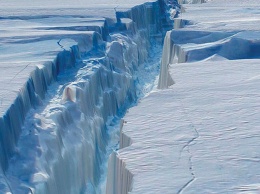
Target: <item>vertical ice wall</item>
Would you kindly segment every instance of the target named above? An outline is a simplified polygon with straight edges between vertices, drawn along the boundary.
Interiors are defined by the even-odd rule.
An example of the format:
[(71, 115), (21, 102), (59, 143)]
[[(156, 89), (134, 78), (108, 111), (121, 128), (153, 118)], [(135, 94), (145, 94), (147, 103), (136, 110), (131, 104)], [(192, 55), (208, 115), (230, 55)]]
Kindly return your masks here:
[[(179, 29), (175, 29), (168, 32), (165, 38), (161, 68), (160, 77), (159, 81), (158, 88), (162, 89), (167, 87), (166, 83), (167, 79), (166, 73), (167, 73), (169, 64), (191, 62), (195, 62), (201, 60), (208, 60), (217, 56), (226, 59), (231, 60), (252, 58), (257, 58), (259, 57), (256, 51), (259, 47), (259, 42), (250, 38), (255, 39), (256, 36), (254, 32), (246, 32), (252, 37), (246, 37), (244, 32), (238, 32), (234, 31), (228, 32), (208, 31), (192, 30)], [(232, 51), (235, 46), (239, 44), (241, 49), (236, 49), (236, 52)]]
[[(76, 39), (77, 45), (71, 47), (58, 54), (55, 60), (36, 67), (23, 87), (12, 105), (0, 118), (0, 160), (1, 164), (0, 179), (0, 192), (23, 193), (99, 193), (98, 186), (102, 170), (101, 165), (104, 157), (106, 144), (109, 139), (106, 126), (106, 122), (136, 99), (134, 77), (138, 64), (142, 63), (148, 58), (149, 39), (153, 34), (161, 33), (162, 24), (161, 19), (163, 1), (158, 1), (137, 6), (127, 11), (117, 13), (119, 23), (115, 24), (116, 30), (109, 38), (110, 42), (103, 42), (104, 38), (96, 32), (89, 34), (90, 38)], [(125, 26), (123, 34), (119, 33), (117, 27), (121, 24)], [(56, 95), (46, 95), (46, 90), (57, 91)], [(125, 23), (123, 18), (131, 18), (131, 22)], [(57, 76), (59, 76), (58, 83), (61, 87), (56, 87)], [(125, 178), (131, 180), (130, 174)]]
[[(48, 85), (54, 80), (55, 80), (58, 73), (57, 66), (59, 65), (54, 62), (45, 63), (42, 67), (35, 67), (35, 70), (31, 74), (28, 80), (21, 89), (12, 105), (10, 107), (0, 118), (0, 148), (2, 149), (0, 152), (0, 158), (1, 166), (4, 171), (8, 168), (8, 159), (13, 155), (16, 144), (17, 143), (26, 114), (31, 108), (35, 107), (40, 104), (41, 99), (43, 99)], [(72, 52), (66, 57), (70, 57), (72, 60)], [(61, 56), (66, 53), (61, 53), (57, 59)]]
[[(131, 191), (133, 178), (134, 176), (127, 168), (127, 167), (123, 160), (120, 159), (117, 152), (113, 152), (109, 158), (106, 188), (106, 194), (126, 194)], [(142, 13), (144, 12), (143, 8), (138, 6), (134, 8), (134, 14), (132, 15), (128, 13), (123, 13), (125, 14), (120, 13), (119, 15), (125, 17), (131, 17), (134, 21), (137, 20), (137, 26), (143, 27), (144, 24), (147, 25), (147, 21), (151, 28), (147, 33), (151, 36), (151, 34), (161, 30), (162, 26), (158, 25), (157, 22), (153, 23), (151, 21), (159, 21), (161, 20), (168, 21), (164, 18), (166, 13), (164, 1), (161, 1), (162, 5), (160, 7), (157, 5), (152, 7), (148, 6), (148, 11), (153, 15), (151, 19), (148, 13), (148, 18), (143, 18)], [(128, 136), (123, 133), (120, 133), (120, 145), (119, 149), (129, 146), (131, 144), (131, 140)], [(166, 63), (166, 67), (170, 63), (171, 59), (169, 54), (168, 55), (168, 50), (164, 52), (165, 55), (162, 63)], [(167, 77), (167, 81), (165, 83), (169, 84), (173, 84), (173, 80), (169, 77)], [(168, 33), (165, 38), (165, 41), (170, 39), (170, 33)], [(172, 43), (173, 42), (169, 41), (169, 46), (167, 49), (171, 49), (172, 47)], [(160, 8), (164, 8), (163, 13), (158, 10), (163, 10)], [(121, 124), (121, 130), (123, 126), (123, 120)], [(167, 27), (166, 23), (163, 25)], [(173, 1), (176, 3), (177, 5), (177, 1)]]
[[(160, 82), (159, 88), (167, 87), (167, 83), (168, 65), (176, 60), (176, 62), (185, 62), (189, 60), (195, 61), (204, 59), (208, 60), (207, 58), (211, 56), (214, 57), (214, 53), (220, 54), (228, 58), (235, 59), (235, 57), (241, 57), (246, 55), (252, 57), (252, 52), (259, 48), (255, 42), (251, 40), (252, 47), (250, 48), (248, 44), (248, 40), (239, 39), (246, 36), (241, 35), (233, 39), (234, 34), (226, 32), (222, 33), (218, 32), (200, 31), (193, 31), (189, 30), (179, 30), (168, 32), (165, 39), (162, 63)], [(135, 174), (133, 174), (126, 168), (128, 167), (120, 153), (130, 151), (131, 147), (128, 149), (113, 153), (110, 158), (109, 167), (108, 179), (107, 194), (119, 194), (131, 193), (132, 184), (135, 183)], [(124, 148), (132, 144), (131, 139), (126, 132), (121, 132), (120, 137), (120, 148)], [(243, 48), (241, 54), (239, 48), (237, 53), (232, 52), (234, 47), (230, 45), (235, 45), (234, 42), (239, 43)], [(180, 193), (190, 185), (189, 185), (194, 179), (195, 175), (191, 172), (193, 178), (186, 183), (181, 189), (176, 191), (176, 192)], [(148, 186), (147, 193), (152, 193)], [(153, 176), (155, 184), (156, 186), (156, 176)], [(139, 183), (143, 181), (142, 176), (139, 181)], [(145, 170), (146, 165), (141, 164)], [(192, 166), (191, 166), (189, 171), (193, 171)], [(171, 189), (167, 191), (171, 194)], [(148, 178), (148, 185), (150, 183)], [(250, 34), (246, 32), (248, 36)], [(132, 155), (136, 157), (136, 154)], [(138, 128), (136, 128), (137, 132)]]
[[(15, 151), (15, 147), (19, 138), (21, 131), (26, 115), (30, 109), (35, 108), (40, 105), (42, 100), (45, 98), (45, 94), (48, 87), (52, 82), (56, 80), (58, 74), (62, 72), (64, 69), (69, 68), (75, 66), (77, 60), (80, 56), (80, 52), (86, 51), (84, 49), (92, 48), (92, 45), (95, 40), (95, 33), (86, 33), (86, 37), (78, 37), (78, 44), (80, 41), (80, 44), (72, 46), (67, 50), (65, 50), (57, 54), (57, 57), (52, 61), (37, 65), (34, 71), (32, 71), (27, 81), (21, 89), (16, 98), (9, 108), (5, 112), (1, 112), (0, 119), (0, 165), (4, 172), (8, 167), (8, 162), (9, 158), (13, 155)], [(86, 43), (86, 39), (91, 41), (87, 42)]]
[(169, 30), (166, 34), (164, 41), (163, 53), (161, 63), (160, 73), (158, 85), (158, 89), (163, 89), (168, 87), (169, 86), (174, 84), (174, 82), (170, 75), (168, 71), (169, 67), (169, 66), (173, 61), (175, 53), (174, 45), (171, 39), (171, 33)]
[[(80, 57), (81, 47), (88, 48), (93, 42), (84, 43), (83, 41), (85, 37), (78, 37), (78, 40), (81, 42), (81, 46), (77, 45), (72, 46), (67, 50), (60, 52), (52, 62), (45, 62), (44, 64), (36, 66), (34, 71), (31, 72), (28, 80), (21, 89), (12, 105), (0, 118), (0, 148), (1, 172), (0, 191), (3, 192), (20, 193), (32, 191), (38, 187), (31, 184), (36, 179), (41, 181), (45, 179), (49, 176), (41, 172), (42, 169), (35, 170), (41, 165), (35, 164), (33, 163), (37, 160), (43, 160), (38, 163), (47, 163), (45, 167), (54, 168), (47, 162), (48, 158), (49, 152), (44, 153), (47, 154), (42, 157), (40, 152), (44, 150), (42, 143), (40, 144), (41, 139), (36, 137), (47, 138), (43, 135), (40, 136), (40, 132), (37, 128), (37, 123), (31, 123), (30, 127), (26, 126), (27, 122), (28, 112), (36, 110), (43, 105), (47, 89), (56, 79), (58, 74), (64, 72), (64, 70), (75, 66)], [(91, 36), (92, 41), (95, 41), (95, 32), (87, 33), (87, 36)], [(38, 156), (42, 158), (36, 158), (37, 148), (38, 150)], [(27, 183), (30, 175), (31, 183)], [(55, 144), (60, 144), (58, 140)], [(29, 134), (25, 135), (29, 130)], [(27, 140), (24, 144), (23, 140)], [(9, 159), (13, 156), (12, 160)]]

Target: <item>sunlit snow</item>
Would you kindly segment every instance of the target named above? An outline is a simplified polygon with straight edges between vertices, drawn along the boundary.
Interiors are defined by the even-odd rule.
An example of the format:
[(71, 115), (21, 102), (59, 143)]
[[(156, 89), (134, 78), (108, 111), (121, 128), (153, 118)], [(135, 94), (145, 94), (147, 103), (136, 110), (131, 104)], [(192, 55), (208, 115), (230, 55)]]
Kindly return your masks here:
[(50, 0), (43, 1), (9, 0), (0, 2), (0, 193), (97, 194), (134, 194), (229, 193), (260, 193), (259, 118), (260, 100), (259, 92), (260, 80), (260, 6), (258, 0), (109, 0), (88, 1)]
[(240, 0), (211, 0), (201, 4), (188, 4), (196, 1), (182, 5), (179, 17), (175, 18), (174, 29), (166, 34), (161, 63), (161, 70), (159, 78), (158, 89), (155, 89), (135, 107), (130, 109), (123, 120), (121, 130), (120, 150), (111, 155), (109, 169), (114, 169), (109, 172), (108, 180), (114, 178), (116, 185), (106, 193), (137, 193), (148, 194), (161, 193), (165, 194), (182, 193), (260, 193), (259, 136), (260, 124), (259, 120), (260, 98), (259, 94), (260, 84), (259, 76), (260, 70), (260, 29), (259, 25), (260, 13), (259, 1), (253, 0), (244, 1)]
[(113, 149), (117, 149), (120, 119), (128, 108), (136, 104), (139, 97), (146, 95), (151, 88), (159, 69), (159, 59), (162, 47), (154, 48), (162, 42), (163, 32), (163, 25), (168, 26), (165, 17), (166, 8), (163, 2), (138, 0), (129, 2), (117, 1), (102, 1), (95, 2), (85, 1), (12, 1), (0, 2), (0, 38), (0, 74), (1, 78), (0, 91), (0, 165), (0, 193), (105, 193), (106, 167), (108, 155)]

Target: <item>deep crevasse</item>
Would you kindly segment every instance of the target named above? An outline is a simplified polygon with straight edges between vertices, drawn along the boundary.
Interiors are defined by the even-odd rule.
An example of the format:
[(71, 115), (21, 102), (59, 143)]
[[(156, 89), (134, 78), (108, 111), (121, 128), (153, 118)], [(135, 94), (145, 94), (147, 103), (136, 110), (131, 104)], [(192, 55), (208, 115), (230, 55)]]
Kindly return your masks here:
[[(190, 150), (197, 140), (200, 135), (193, 123), (183, 127), (185, 124), (185, 119), (180, 119), (181, 127), (178, 126), (178, 117), (171, 116), (167, 118), (166, 114), (171, 112), (181, 115), (174, 102), (179, 105), (189, 123), (192, 122), (183, 105), (182, 98), (186, 98), (188, 92), (185, 89), (185, 79), (196, 76), (196, 71), (200, 72), (202, 67), (206, 69), (205, 74), (210, 78), (200, 80), (200, 84), (206, 82), (210, 88), (218, 82), (223, 83), (229, 79), (225, 76), (230, 73), (223, 68), (223, 73), (221, 67), (217, 70), (224, 76), (213, 84), (210, 77), (216, 76), (214, 70), (210, 73), (206, 67), (198, 66), (195, 72), (185, 70), (193, 76), (187, 76), (180, 79), (184, 72), (179, 73), (179, 78), (177, 84), (181, 92), (185, 91), (183, 96), (179, 96), (180, 93), (174, 91), (169, 95), (172, 88), (163, 92), (156, 92), (146, 99), (146, 103), (142, 106), (132, 111), (126, 121), (122, 121), (120, 137), (120, 145), (121, 151), (115, 152), (111, 155), (109, 163), (110, 165), (108, 175), (110, 183), (108, 183), (107, 194), (138, 193), (152, 193), (156, 192), (169, 193), (180, 193), (184, 192), (193, 193), (200, 190), (209, 191), (209, 190), (222, 192), (225, 189), (232, 192), (239, 192), (233, 185), (229, 187), (225, 184), (222, 189), (219, 184), (223, 179), (223, 174), (230, 171), (228, 167), (221, 172), (219, 169), (214, 169), (220, 174), (218, 178), (219, 182), (213, 181), (216, 186), (212, 186), (213, 184), (200, 177), (197, 177), (200, 171), (205, 172), (204, 162), (208, 154), (203, 154), (205, 157), (195, 164), (201, 169), (195, 169), (194, 164), (194, 160), (198, 160)], [(225, 30), (221, 31), (215, 31), (215, 25), (213, 29), (193, 29), (196, 24), (187, 29), (178, 29), (167, 32), (164, 45), (158, 89), (165, 89), (173, 83), (171, 76), (175, 70), (171, 67), (171, 75), (168, 68), (175, 63), (195, 62), (201, 61), (202, 65), (205, 61), (211, 62), (216, 61), (217, 65), (224, 64), (230, 68), (232, 73), (242, 71), (235, 66), (230, 66), (236, 63), (240, 63), (246, 66), (246, 62), (235, 61), (230, 63), (229, 60), (248, 59), (252, 60), (251, 63), (254, 63), (253, 59), (259, 59), (259, 48), (259, 33), (252, 31)], [(186, 133), (185, 128), (191, 131), (186, 135), (191, 135), (190, 140), (186, 142), (181, 150), (181, 156), (186, 148), (187, 156), (188, 160), (179, 162), (181, 157), (177, 158), (176, 163), (165, 162), (160, 153), (172, 153), (176, 156), (178, 152), (171, 146), (169, 150), (160, 148), (160, 143), (167, 146), (169, 141), (181, 147), (184, 140), (179, 142), (169, 137), (174, 135), (178, 136), (178, 132)], [(259, 191), (259, 187), (254, 187), (250, 178), (247, 180), (250, 186), (243, 191), (250, 192)], [(237, 184), (237, 179), (233, 177), (232, 170), (231, 176), (227, 178), (225, 183), (230, 182)], [(186, 21), (181, 19), (175, 23), (175, 28), (181, 28)], [(158, 113), (158, 115), (154, 116), (154, 111), (163, 104), (165, 104), (164, 108), (160, 109), (165, 115)], [(193, 184), (193, 190), (187, 190), (196, 178), (198, 183), (205, 181), (205, 185), (199, 184)], [(169, 130), (174, 129), (174, 133), (166, 133), (167, 124), (164, 125), (166, 121), (169, 122)], [(208, 100), (200, 98), (198, 101), (194, 101), (197, 106), (200, 106), (203, 99), (207, 104)], [(214, 103), (205, 105), (210, 108), (206, 115), (211, 111), (216, 111), (216, 115), (221, 114), (215, 110), (210, 110)], [(193, 79), (189, 79), (189, 89), (193, 91)], [(210, 180), (215, 178), (213, 173), (205, 173)], [(157, 136), (162, 136), (159, 143), (155, 146)], [(186, 3), (202, 3), (203, 1), (186, 1)], [(238, 74), (239, 79), (235, 85), (242, 88), (238, 81), (242, 76)], [(230, 125), (229, 115), (225, 115), (228, 125)], [(177, 165), (181, 165), (178, 171), (174, 171)], [(195, 91), (200, 94), (202, 87)], [(161, 104), (161, 102), (169, 97), (169, 100)], [(155, 123), (159, 123), (160, 128), (156, 128)], [(190, 99), (194, 99), (195, 93), (190, 96)], [(172, 107), (167, 112), (165, 107)], [(195, 109), (189, 108), (189, 110), (193, 113)], [(169, 154), (171, 162), (174, 157)], [(235, 121), (237, 122), (241, 119), (236, 117)], [(222, 118), (220, 121), (221, 124), (225, 123)], [(240, 149), (242, 145), (233, 147)], [(210, 135), (213, 128), (209, 127)], [(189, 64), (184, 64), (188, 70)], [(250, 120), (256, 119), (250, 115)], [(228, 140), (226, 145), (230, 145), (230, 140)], [(219, 87), (226, 87), (228, 84), (223, 85)], [(157, 134), (155, 131), (160, 131), (164, 131)], [(200, 64), (196, 62), (193, 67)], [(184, 85), (185, 90), (179, 86)], [(217, 109), (222, 105), (216, 105)], [(211, 158), (215, 163), (215, 157)], [(165, 167), (166, 171), (162, 171), (163, 167)], [(158, 95), (156, 100), (152, 99)], [(165, 135), (163, 139), (163, 132), (165, 131)], [(210, 166), (213, 162), (209, 160)], [(224, 159), (220, 164), (225, 163)], [(188, 171), (181, 171), (186, 168)], [(193, 148), (193, 152), (198, 151)], [(156, 163), (156, 159), (161, 162)], [(256, 176), (252, 175), (256, 181)], [(179, 182), (184, 181), (179, 186)], [(238, 102), (236, 106), (241, 105)], [(201, 113), (198, 113), (198, 119)], [(241, 173), (238, 178), (241, 179)], [(187, 174), (187, 180), (184, 178)], [(252, 146), (247, 144), (251, 149)], [(236, 47), (240, 44), (240, 48)], [(247, 106), (244, 110), (248, 110)], [(166, 175), (168, 171), (170, 175)], [(182, 175), (180, 179), (178, 175)], [(148, 112), (153, 110), (153, 113)], [(153, 117), (148, 114), (153, 114)], [(209, 142), (212, 142), (210, 137)], [(150, 151), (145, 152), (146, 149)], [(210, 63), (205, 65), (209, 66)], [(170, 106), (171, 102), (173, 106)], [(232, 137), (232, 140), (236, 138)]]
[[(128, 11), (118, 13), (118, 22), (113, 30), (120, 28), (124, 29), (123, 35), (115, 31), (109, 38), (109, 42), (103, 42), (102, 35), (96, 33), (89, 33), (90, 41), (83, 38), (78, 40), (78, 45), (69, 48), (58, 54), (56, 59), (36, 68), (18, 95), (16, 100), (4, 116), (0, 118), (1, 125), (0, 144), (1, 161), (0, 190), (7, 193), (99, 193), (100, 176), (103, 172), (101, 166), (105, 155), (107, 143), (109, 139), (106, 123), (136, 100), (135, 72), (140, 64), (147, 60), (149, 48), (149, 40), (152, 35), (161, 34), (162, 26), (161, 15), (164, 11), (163, 2), (160, 1), (137, 6)], [(133, 21), (127, 20), (120, 18), (131, 18)]]

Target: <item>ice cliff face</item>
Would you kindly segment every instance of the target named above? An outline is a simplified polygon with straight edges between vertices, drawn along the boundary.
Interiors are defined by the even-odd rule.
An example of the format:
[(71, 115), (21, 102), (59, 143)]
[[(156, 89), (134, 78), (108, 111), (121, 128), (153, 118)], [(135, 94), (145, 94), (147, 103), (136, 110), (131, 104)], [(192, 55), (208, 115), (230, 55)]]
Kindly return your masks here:
[[(136, 107), (130, 109), (121, 125), (120, 142), (120, 150), (111, 155), (109, 163), (107, 194), (140, 193), (144, 194), (163, 193), (200, 193), (215, 192), (220, 193), (259, 192), (258, 171), (252, 170), (251, 166), (256, 157), (252, 153), (258, 153), (254, 133), (258, 131), (259, 122), (255, 116), (258, 105), (254, 103), (260, 98), (256, 93), (258, 86), (257, 82), (259, 77), (256, 70), (259, 69), (259, 44), (260, 34), (254, 23), (260, 21), (255, 19), (260, 14), (253, 9), (256, 5), (248, 3), (243, 9), (240, 5), (241, 1), (229, 2), (221, 15), (218, 11), (226, 5), (213, 0), (208, 6), (199, 6), (187, 5), (191, 10), (186, 16), (174, 21), (175, 30), (167, 32), (164, 43), (158, 88), (168, 90), (155, 90)], [(244, 119), (249, 120), (247, 128), (241, 125)], [(235, 131), (229, 132), (230, 126), (236, 123)], [(200, 3), (203, 1), (186, 1), (186, 3)], [(171, 86), (174, 78), (176, 85)], [(211, 122), (219, 117), (222, 117), (217, 121)], [(246, 180), (241, 174), (248, 176)], [(233, 159), (227, 159), (231, 154)], [(225, 17), (228, 12), (230, 17)], [(248, 10), (252, 11), (249, 15)], [(209, 147), (204, 146), (208, 143)], [(237, 146), (235, 142), (239, 142)]]
[[(147, 60), (151, 37), (161, 36), (163, 19), (162, 15), (166, 9), (163, 1), (155, 1), (136, 6), (130, 9), (116, 12), (117, 21), (107, 20), (102, 27), (96, 30), (90, 26), (94, 31), (88, 31), (85, 35), (71, 36), (63, 38), (58, 43), (62, 51), (58, 52), (54, 60), (39, 65), (31, 72), (27, 81), (21, 89), (12, 105), (0, 116), (0, 192), (7, 193), (100, 193), (98, 186), (103, 172), (102, 165), (106, 152), (106, 148), (109, 138), (108, 125), (115, 116), (122, 113), (130, 104), (136, 101), (136, 71), (139, 65)], [(131, 179), (131, 175), (127, 175), (126, 179)]]
[(163, 89), (168, 87), (169, 86), (174, 84), (174, 82), (170, 75), (168, 71), (168, 66), (172, 63), (173, 63), (174, 56), (175, 54), (175, 50), (174, 45), (170, 38), (170, 32), (167, 32), (164, 41), (163, 54), (161, 64), (160, 74), (159, 78), (158, 89)]
[[(229, 60), (248, 59), (252, 59), (259, 58), (259, 54), (257, 50), (259, 50), (260, 46), (259, 40), (256, 40), (259, 36), (258, 32), (224, 32), (192, 31), (188, 31), (184, 29), (177, 29), (172, 31), (168, 31), (164, 42), (163, 57), (161, 65), (160, 77), (158, 87), (160, 89), (166, 88), (172, 84), (171, 78), (168, 74), (169, 65), (172, 64), (177, 63), (194, 62), (202, 60), (222, 60), (224, 59)], [(236, 46), (239, 45), (239, 48)]]

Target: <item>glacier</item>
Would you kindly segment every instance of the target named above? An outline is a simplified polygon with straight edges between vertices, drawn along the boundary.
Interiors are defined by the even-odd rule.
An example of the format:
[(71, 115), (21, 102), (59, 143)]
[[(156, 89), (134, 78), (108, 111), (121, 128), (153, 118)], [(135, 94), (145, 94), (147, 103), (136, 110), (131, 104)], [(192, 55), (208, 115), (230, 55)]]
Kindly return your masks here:
[(179, 17), (174, 18), (174, 29), (167, 32), (164, 41), (160, 72), (157, 86), (136, 106), (128, 110), (121, 123), (120, 138), (120, 149), (111, 155), (109, 161), (107, 189), (107, 194), (123, 194), (127, 193), (136, 194), (145, 194), (162, 193), (166, 194), (203, 193), (250, 193), (255, 194), (260, 192), (259, 137), (259, 112), (260, 98), (259, 94), (260, 30), (259, 25), (260, 9), (258, 0), (234, 0), (230, 1), (222, 0), (211, 0), (207, 1), (177, 1), (181, 4)]
[[(0, 119), (0, 193), (104, 193), (102, 186), (106, 175), (105, 162), (110, 149), (117, 149), (115, 145), (110, 145), (116, 133), (111, 128), (116, 125), (129, 107), (136, 103), (139, 98), (152, 88), (152, 84), (143, 86), (149, 79), (153, 80), (158, 68), (148, 66), (149, 62), (157, 63), (149, 58), (152, 41), (160, 43), (163, 36), (163, 28), (171, 27), (170, 20), (166, 17), (165, 13), (168, 8), (164, 1), (146, 1), (138, 0), (127, 2), (117, 0), (109, 2), (101, 0), (97, 2), (83, 1), (72, 2), (68, 1), (18, 1), (13, 0), (6, 2), (0, 2), (0, 21), (1, 25), (0, 38), (0, 73), (1, 77), (0, 94), (1, 98), (0, 109), (1, 114)], [(141, 73), (148, 70), (147, 76)]]
[[(134, 0), (127, 2), (120, 0), (99, 0), (95, 2), (80, 0), (75, 1), (63, 0), (30, 1), (26, 0), (11, 0), (0, 2), (0, 162), (0, 193), (89, 193), (124, 194), (130, 193), (143, 194), (165, 193), (260, 193), (259, 174), (259, 107), (260, 9), (258, 0)], [(162, 53), (160, 45), (163, 41)]]

